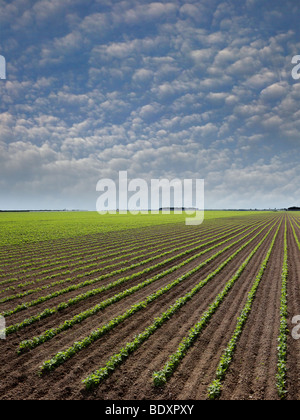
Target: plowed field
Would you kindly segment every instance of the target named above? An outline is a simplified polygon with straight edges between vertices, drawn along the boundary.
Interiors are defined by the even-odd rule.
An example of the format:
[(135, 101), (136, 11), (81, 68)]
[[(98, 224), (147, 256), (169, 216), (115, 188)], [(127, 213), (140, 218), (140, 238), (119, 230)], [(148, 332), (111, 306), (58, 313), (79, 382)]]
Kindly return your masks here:
[[(0, 341), (0, 399), (50, 399), (151, 400), (256, 399), (298, 399), (300, 395), (300, 342), (291, 336), (293, 316), (300, 315), (300, 216), (296, 213), (267, 212), (209, 220), (198, 226), (188, 226), (178, 223), (83, 235), (77, 237), (46, 240), (38, 242), (0, 246), (0, 313), (6, 323), (6, 338)], [(283, 372), (280, 391), (278, 375), (278, 337), (286, 339), (287, 349), (281, 357)], [(283, 314), (283, 279), (287, 280), (287, 311)], [(279, 331), (283, 316), (286, 320), (289, 329)], [(284, 278), (284, 263), (286, 257), (288, 265), (287, 274)], [(228, 357), (225, 364), (223, 358), (225, 349)], [(222, 375), (218, 369), (222, 361)], [(228, 346), (233, 338), (236, 344)]]

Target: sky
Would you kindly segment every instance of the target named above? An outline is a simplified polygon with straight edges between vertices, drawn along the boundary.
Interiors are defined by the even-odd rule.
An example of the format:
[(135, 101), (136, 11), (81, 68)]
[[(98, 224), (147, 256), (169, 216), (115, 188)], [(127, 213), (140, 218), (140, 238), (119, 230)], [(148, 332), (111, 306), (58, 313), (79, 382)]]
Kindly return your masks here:
[(205, 208), (278, 208), (300, 205), (299, 133), (300, 125), (300, 80), (292, 77), (293, 57), (300, 54), (300, 5), (298, 0), (174, 0), (159, 2), (140, 0), (16, 0), (8, 1), (0, 0), (0, 53), (6, 60), (6, 80), (0, 80), (0, 209), (72, 209), (95, 210), (99, 194), (96, 190), (97, 182), (105, 178), (117, 180), (120, 171), (127, 171), (129, 180), (140, 178), (149, 183), (151, 179), (205, 179)]

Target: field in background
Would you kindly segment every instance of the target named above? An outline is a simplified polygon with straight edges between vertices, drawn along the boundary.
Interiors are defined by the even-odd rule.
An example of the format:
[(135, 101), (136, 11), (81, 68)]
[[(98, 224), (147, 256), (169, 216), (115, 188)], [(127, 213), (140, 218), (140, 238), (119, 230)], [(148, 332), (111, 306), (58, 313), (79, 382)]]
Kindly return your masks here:
[(300, 264), (300, 216), (296, 213), (274, 212), (206, 212), (204, 224), (197, 226), (185, 226), (185, 215), (100, 216), (96, 213), (75, 212), (71, 213), (0, 213), (1, 238), (0, 255), (0, 314), (6, 322), (6, 340), (0, 340), (0, 399), (138, 399), (160, 400), (211, 399), (300, 399), (300, 349), (298, 340), (292, 337), (292, 318), (300, 313), (300, 290), (299, 286)]
[[(15, 212), (8, 213), (4, 212), (0, 213), (0, 247), (4, 245), (22, 244), (33, 242), (52, 240), (62, 238), (69, 238), (84, 235), (144, 227), (148, 226), (165, 224), (184, 223), (186, 217), (185, 213), (179, 214), (146, 214), (132, 215), (129, 213), (126, 215), (115, 214), (100, 215), (96, 212)], [(253, 211), (245, 212), (241, 211), (205, 211), (205, 220), (242, 215), (260, 213)]]

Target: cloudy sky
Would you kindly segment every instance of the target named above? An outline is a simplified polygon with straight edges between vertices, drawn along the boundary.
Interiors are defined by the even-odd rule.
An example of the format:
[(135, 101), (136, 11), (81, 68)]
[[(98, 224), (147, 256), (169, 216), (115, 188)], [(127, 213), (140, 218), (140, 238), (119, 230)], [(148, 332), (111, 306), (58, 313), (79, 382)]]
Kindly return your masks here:
[(5, 57), (7, 66), (6, 80), (0, 80), (0, 209), (71, 208), (95, 210), (99, 194), (96, 190), (97, 181), (104, 178), (118, 179), (119, 171), (128, 171), (128, 178), (157, 179), (205, 179), (205, 208), (277, 208), (300, 204), (299, 132), (300, 128), (300, 81), (292, 78), (292, 57), (300, 54), (300, 5), (298, 0), (174, 0), (159, 2), (143, 0), (14, 0), (8, 1), (0, 0), (0, 54)]

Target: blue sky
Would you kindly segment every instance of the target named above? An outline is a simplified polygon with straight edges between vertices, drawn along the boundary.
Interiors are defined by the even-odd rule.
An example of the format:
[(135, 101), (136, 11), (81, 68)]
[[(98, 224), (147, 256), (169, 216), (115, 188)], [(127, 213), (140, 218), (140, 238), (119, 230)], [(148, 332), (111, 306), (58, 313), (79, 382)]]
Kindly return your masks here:
[(128, 178), (157, 179), (205, 179), (205, 208), (277, 208), (300, 204), (299, 130), (300, 126), (300, 81), (292, 78), (292, 57), (300, 54), (300, 6), (298, 1), (258, 0), (227, 1), (213, 0), (175, 0), (160, 2), (129, 0), (40, 0), (0, 0), (0, 54), (6, 58), (8, 78), (0, 81), (0, 209), (73, 208), (95, 210), (97, 197), (96, 186), (98, 179), (107, 178), (117, 180), (119, 171), (128, 171)]

